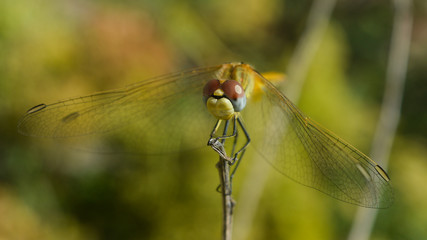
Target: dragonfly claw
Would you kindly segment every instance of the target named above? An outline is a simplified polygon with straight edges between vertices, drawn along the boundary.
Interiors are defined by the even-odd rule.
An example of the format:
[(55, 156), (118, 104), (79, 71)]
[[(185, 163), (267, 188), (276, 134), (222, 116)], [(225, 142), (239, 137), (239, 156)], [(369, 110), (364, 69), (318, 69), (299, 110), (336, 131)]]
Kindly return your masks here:
[(230, 163), (232, 163), (235, 161), (234, 158), (229, 158), (231, 157), (227, 156), (223, 143), (222, 143), (217, 139), (219, 138), (210, 138), (207, 145), (212, 147), (213, 150), (217, 152), (220, 156), (222, 158), (226, 160)]

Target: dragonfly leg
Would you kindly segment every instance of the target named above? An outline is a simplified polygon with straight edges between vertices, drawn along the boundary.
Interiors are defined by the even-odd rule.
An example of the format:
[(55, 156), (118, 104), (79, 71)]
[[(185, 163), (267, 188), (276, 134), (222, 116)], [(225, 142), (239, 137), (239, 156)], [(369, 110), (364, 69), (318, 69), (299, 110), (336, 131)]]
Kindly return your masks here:
[(229, 158), (225, 150), (224, 145), (225, 140), (230, 138), (234, 138), (234, 142), (231, 154), (230, 156), (233, 156), (235, 151), (235, 145), (236, 147), (238, 133), (237, 128), (237, 116), (233, 116), (233, 131), (231, 135), (227, 135), (230, 120), (226, 120), (223, 131), (223, 135), (219, 136), (215, 136), (220, 126), (222, 120), (218, 120), (214, 127), (207, 145), (212, 147), (218, 154), (229, 162), (232, 163), (235, 161), (230, 157)]
[[(230, 175), (230, 185), (232, 186), (232, 181), (237, 169), (246, 150), (245, 148), (241, 153), (240, 157), (241, 158), (235, 159), (235, 166), (231, 174)], [(232, 187), (230, 188), (232, 189)]]
[[(224, 127), (223, 135), (215, 138), (215, 134), (218, 130), (222, 120), (218, 120), (212, 132), (211, 137), (208, 144), (217, 152), (218, 152), (221, 157), (227, 160), (230, 165), (235, 165), (230, 175), (230, 185), (232, 185), (232, 180), (242, 159), (247, 147), (251, 140), (249, 135), (246, 129), (238, 115), (233, 117), (233, 131), (232, 135), (227, 135), (229, 124), (229, 120), (226, 121)], [(243, 147), (236, 152), (236, 147), (238, 140), (238, 127), (241, 128), (247, 140)], [(226, 138), (234, 137), (232, 149), (231, 156), (235, 156), (232, 158), (228, 157), (225, 150), (224, 145)], [(222, 193), (221, 185), (219, 185), (215, 190)]]
[(217, 152), (220, 156), (229, 162), (233, 161), (232, 160), (227, 154), (225, 149), (224, 144), (226, 138), (222, 137), (227, 133), (229, 125), (229, 120), (226, 121), (224, 127), (223, 132), (223, 136), (219, 137), (215, 137), (215, 134), (218, 129), (221, 122), (221, 120), (218, 120), (211, 134), (211, 137), (208, 142), (207, 145), (212, 147), (213, 150)]
[(240, 158), (242, 157), (244, 152), (248, 146), (251, 140), (249, 135), (240, 118), (238, 116), (237, 121), (245, 136), (247, 140), (244, 146), (238, 151), (234, 154), (232, 165), (238, 158), (238, 155), (241, 154)]
[(216, 189), (216, 190), (218, 193), (222, 193), (221, 184), (219, 184)]
[(238, 133), (236, 125), (237, 125), (237, 116), (235, 116), (233, 120), (234, 120), (233, 123), (233, 129), (234, 141), (232, 146), (232, 150), (230, 156), (233, 156), (235, 152), (236, 147), (238, 138)]
[(228, 128), (230, 121), (231, 120), (226, 120), (224, 127), (224, 131), (222, 135), (218, 136), (216, 134), (221, 124), (222, 120), (218, 120), (213, 129), (210, 136), (212, 138), (210, 139), (215, 138), (218, 140), (222, 140), (221, 142), (223, 143), (225, 139), (231, 138), (236, 136), (237, 134), (236, 121), (236, 117), (233, 117), (233, 122), (234, 120), (233, 127), (233, 132), (231, 135), (227, 135)]
[[(232, 162), (230, 162), (231, 165), (235, 164), (234, 168), (230, 176), (230, 184), (232, 184), (232, 180), (243, 157), (247, 147), (249, 144), (251, 140), (249, 135), (244, 126), (240, 118), (237, 118), (238, 123), (240, 126), (245, 135), (247, 140), (245, 144), (240, 150), (235, 153), (233, 159), (232, 157)], [(237, 142), (237, 134), (233, 145), (233, 149), (232, 154), (234, 153), (235, 146)], [(240, 157), (239, 155), (240, 153)]]
[[(225, 151), (224, 144), (225, 140), (229, 137), (226, 136), (228, 130), (229, 124), (229, 120), (227, 120), (224, 126), (223, 135), (220, 137), (214, 137), (215, 134), (218, 129), (221, 122), (221, 120), (218, 120), (211, 134), (211, 138), (208, 143), (215, 151), (217, 151), (222, 158), (228, 161), (228, 163), (231, 163), (232, 159), (228, 157)], [(233, 130), (233, 135), (237, 135), (236, 125), (236, 121), (234, 119)], [(223, 189), (221, 184), (219, 184), (216, 189), (216, 191), (222, 193)], [(221, 141), (218, 140), (221, 139)], [(234, 150), (234, 145), (233, 148)]]
[(211, 138), (215, 138), (214, 137), (222, 121), (221, 119), (218, 119), (210, 135)]

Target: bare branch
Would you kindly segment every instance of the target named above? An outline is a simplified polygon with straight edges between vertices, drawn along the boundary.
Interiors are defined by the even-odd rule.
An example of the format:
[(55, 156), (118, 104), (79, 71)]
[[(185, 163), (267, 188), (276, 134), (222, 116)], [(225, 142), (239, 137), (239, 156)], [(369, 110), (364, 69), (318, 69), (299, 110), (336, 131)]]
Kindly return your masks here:
[(220, 156), (219, 161), (216, 166), (217, 166), (221, 182), (221, 188), (223, 207), (223, 223), (222, 240), (232, 240), (232, 222), (233, 210), (235, 203), (231, 195), (232, 188), (231, 190), (230, 171), (230, 165), (228, 160)]

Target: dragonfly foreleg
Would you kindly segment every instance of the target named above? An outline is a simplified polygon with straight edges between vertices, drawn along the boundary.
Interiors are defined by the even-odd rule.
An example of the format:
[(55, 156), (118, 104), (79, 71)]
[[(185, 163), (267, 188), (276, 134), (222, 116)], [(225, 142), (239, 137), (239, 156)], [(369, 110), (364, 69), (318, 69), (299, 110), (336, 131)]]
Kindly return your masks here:
[(212, 140), (212, 138), (216, 138), (217, 140), (221, 139), (222, 141), (220, 142), (224, 143), (225, 138), (226, 139), (235, 137), (237, 134), (236, 121), (236, 117), (233, 117), (233, 131), (231, 135), (227, 135), (228, 128), (230, 120), (226, 120), (224, 127), (224, 130), (222, 135), (218, 136), (216, 134), (221, 124), (222, 120), (218, 120), (214, 127), (213, 131), (212, 131), (210, 136)]

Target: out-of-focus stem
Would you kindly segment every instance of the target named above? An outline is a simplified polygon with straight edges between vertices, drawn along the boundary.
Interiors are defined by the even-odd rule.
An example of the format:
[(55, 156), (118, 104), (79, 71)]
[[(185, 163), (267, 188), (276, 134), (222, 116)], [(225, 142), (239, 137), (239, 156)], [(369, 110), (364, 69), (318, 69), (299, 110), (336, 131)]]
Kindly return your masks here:
[[(381, 111), (372, 146), (371, 157), (385, 168), (387, 167), (390, 154), (397, 127), (400, 117), (404, 86), (407, 69), (411, 39), (413, 17), (412, 14), (412, 0), (394, 0), (395, 12), (394, 19), (393, 32), (391, 38), (391, 44), (387, 70), (386, 83)], [(378, 210), (359, 208), (353, 225), (348, 238), (350, 240), (360, 240), (369, 239), (375, 220)]]
[(299, 101), (299, 97), (306, 78), (307, 73), (321, 42), (323, 36), (329, 24), (329, 21), (334, 7), (336, 3), (336, 0), (315, 0), (310, 10), (307, 22), (307, 26), (296, 47), (295, 53), (293, 54), (287, 67), (287, 79), (290, 83), (289, 87), (285, 92), (289, 99), (296, 103)]

